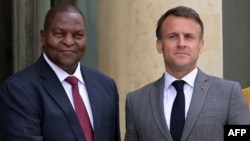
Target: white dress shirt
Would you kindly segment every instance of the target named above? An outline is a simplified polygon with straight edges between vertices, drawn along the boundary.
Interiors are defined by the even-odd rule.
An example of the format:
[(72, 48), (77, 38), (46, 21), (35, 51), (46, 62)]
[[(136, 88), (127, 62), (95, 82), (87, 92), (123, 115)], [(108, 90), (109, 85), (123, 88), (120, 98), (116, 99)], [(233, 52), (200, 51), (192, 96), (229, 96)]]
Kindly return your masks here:
[(65, 90), (70, 101), (74, 109), (73, 97), (72, 94), (71, 85), (67, 82), (64, 80), (69, 76), (73, 76), (77, 77), (78, 81), (79, 91), (81, 96), (83, 100), (88, 113), (91, 124), (94, 130), (93, 121), (93, 117), (91, 108), (88, 95), (86, 88), (86, 86), (81, 73), (80, 66), (80, 62), (78, 62), (78, 65), (74, 74), (70, 75), (66, 72), (56, 65), (47, 57), (45, 53), (43, 53), (43, 57), (44, 57), (46, 61), (53, 70), (57, 76)]
[[(170, 130), (170, 122), (172, 107), (173, 103), (177, 93), (174, 87), (173, 85), (172, 87), (172, 81), (173, 83), (177, 79), (172, 76), (166, 72), (165, 71), (165, 76), (164, 95), (163, 101), (164, 105), (164, 111), (165, 117), (167, 124), (167, 125)], [(191, 100), (193, 93), (194, 84), (196, 76), (197, 76), (198, 69), (196, 67), (195, 69), (181, 79), (182, 81), (183, 79), (186, 83), (185, 82), (184, 87), (185, 103), (185, 118), (186, 118), (188, 110), (190, 106)]]

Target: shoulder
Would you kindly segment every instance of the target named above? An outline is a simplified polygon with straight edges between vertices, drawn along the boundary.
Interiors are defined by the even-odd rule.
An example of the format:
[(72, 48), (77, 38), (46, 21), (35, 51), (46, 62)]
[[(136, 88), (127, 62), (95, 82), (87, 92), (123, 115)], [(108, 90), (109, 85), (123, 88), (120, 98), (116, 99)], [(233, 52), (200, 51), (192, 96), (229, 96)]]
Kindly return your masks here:
[(207, 74), (203, 72), (199, 71), (197, 76), (196, 81), (197, 84), (206, 83), (211, 87), (217, 90), (228, 90), (237, 89), (239, 91), (241, 90), (241, 86), (239, 82), (233, 80), (225, 79), (221, 77)]
[(157, 94), (160, 90), (160, 94), (164, 87), (164, 76), (160, 78), (159, 79), (152, 82), (146, 84), (134, 90), (129, 92), (128, 95), (128, 96), (132, 95), (136, 97), (136, 96), (140, 97), (142, 96), (146, 96), (150, 94), (151, 93), (156, 93), (157, 91)]
[(232, 80), (225, 79), (217, 76), (208, 75), (208, 79), (209, 77), (208, 81), (212, 84), (226, 86), (230, 87), (234, 85), (240, 85), (239, 82)]
[(106, 74), (105, 74), (102, 72), (101, 72), (98, 70), (93, 69), (85, 66), (81, 66), (81, 71), (83, 75), (84, 79), (86, 77), (91, 77), (93, 79), (100, 79), (111, 80), (112, 78)]
[(115, 88), (117, 87), (116, 84), (115, 80), (112, 77), (105, 74), (99, 71), (85, 66), (81, 66), (81, 70), (83, 78), (86, 83), (95, 85), (97, 86), (101, 86), (105, 88)]
[(37, 76), (37, 71), (34, 66), (34, 64), (31, 65), (21, 70), (14, 73), (5, 80), (4, 83), (10, 83), (10, 82), (23, 84), (24, 83), (30, 80), (30, 81), (34, 80)]

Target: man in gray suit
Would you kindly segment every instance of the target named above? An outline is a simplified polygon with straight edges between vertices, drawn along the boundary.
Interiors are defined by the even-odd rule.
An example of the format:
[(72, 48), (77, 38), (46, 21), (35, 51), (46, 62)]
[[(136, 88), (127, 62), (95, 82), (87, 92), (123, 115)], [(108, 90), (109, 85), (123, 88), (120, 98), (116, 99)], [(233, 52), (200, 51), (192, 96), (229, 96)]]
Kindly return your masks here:
[[(203, 23), (196, 11), (188, 7), (179, 6), (169, 10), (161, 16), (158, 22), (156, 33), (157, 39), (156, 43), (158, 52), (163, 54), (165, 66), (165, 72), (161, 78), (139, 89), (129, 93), (126, 100), (126, 128), (125, 141), (223, 141), (224, 135), (224, 125), (250, 125), (250, 116), (245, 99), (243, 98), (240, 84), (238, 82), (226, 80), (206, 74), (197, 67), (198, 58), (202, 51), (204, 45), (203, 34)], [(177, 124), (172, 124), (179, 119), (181, 115), (172, 118), (173, 113), (172, 109), (176, 102), (174, 102), (177, 97), (177, 91), (172, 83), (177, 80), (184, 80), (184, 85), (183, 89), (184, 93), (183, 103), (183, 121), (178, 121)], [(178, 131), (172, 129), (179, 126)], [(182, 113), (178, 110), (177, 114)], [(177, 131), (180, 133), (176, 135)]]

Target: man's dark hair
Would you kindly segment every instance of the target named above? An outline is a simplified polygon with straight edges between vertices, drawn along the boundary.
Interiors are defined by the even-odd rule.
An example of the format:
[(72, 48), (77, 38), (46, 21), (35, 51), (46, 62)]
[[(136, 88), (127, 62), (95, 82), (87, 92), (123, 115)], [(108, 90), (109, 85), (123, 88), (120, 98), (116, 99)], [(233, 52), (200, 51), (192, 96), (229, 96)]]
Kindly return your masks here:
[(200, 39), (204, 38), (203, 37), (204, 32), (204, 28), (202, 20), (200, 18), (199, 14), (194, 10), (188, 7), (183, 6), (179, 6), (174, 8), (173, 8), (167, 11), (162, 15), (158, 21), (156, 31), (156, 36), (158, 40), (162, 39), (162, 37), (161, 28), (162, 24), (167, 17), (171, 15), (179, 17), (183, 17), (193, 19), (196, 21), (197, 21), (201, 28)]
[[(58, 5), (57, 5), (51, 8), (47, 13), (45, 17), (44, 26), (44, 30), (46, 30), (49, 26), (58, 12), (72, 12), (79, 13), (82, 17), (85, 23), (85, 18), (83, 13), (75, 6), (70, 4), (60, 4)], [(85, 25), (86, 27), (86, 22)]]

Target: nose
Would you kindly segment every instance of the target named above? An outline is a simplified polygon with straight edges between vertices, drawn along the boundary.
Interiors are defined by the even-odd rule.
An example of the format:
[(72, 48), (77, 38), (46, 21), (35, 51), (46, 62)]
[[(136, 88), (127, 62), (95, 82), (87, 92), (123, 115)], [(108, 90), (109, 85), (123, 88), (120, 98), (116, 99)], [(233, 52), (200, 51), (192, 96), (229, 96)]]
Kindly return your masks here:
[(186, 46), (186, 42), (184, 37), (182, 36), (180, 36), (178, 42), (178, 46), (182, 47)]
[(73, 36), (69, 34), (68, 34), (64, 37), (63, 42), (63, 44), (67, 46), (71, 46), (75, 44), (75, 42)]

